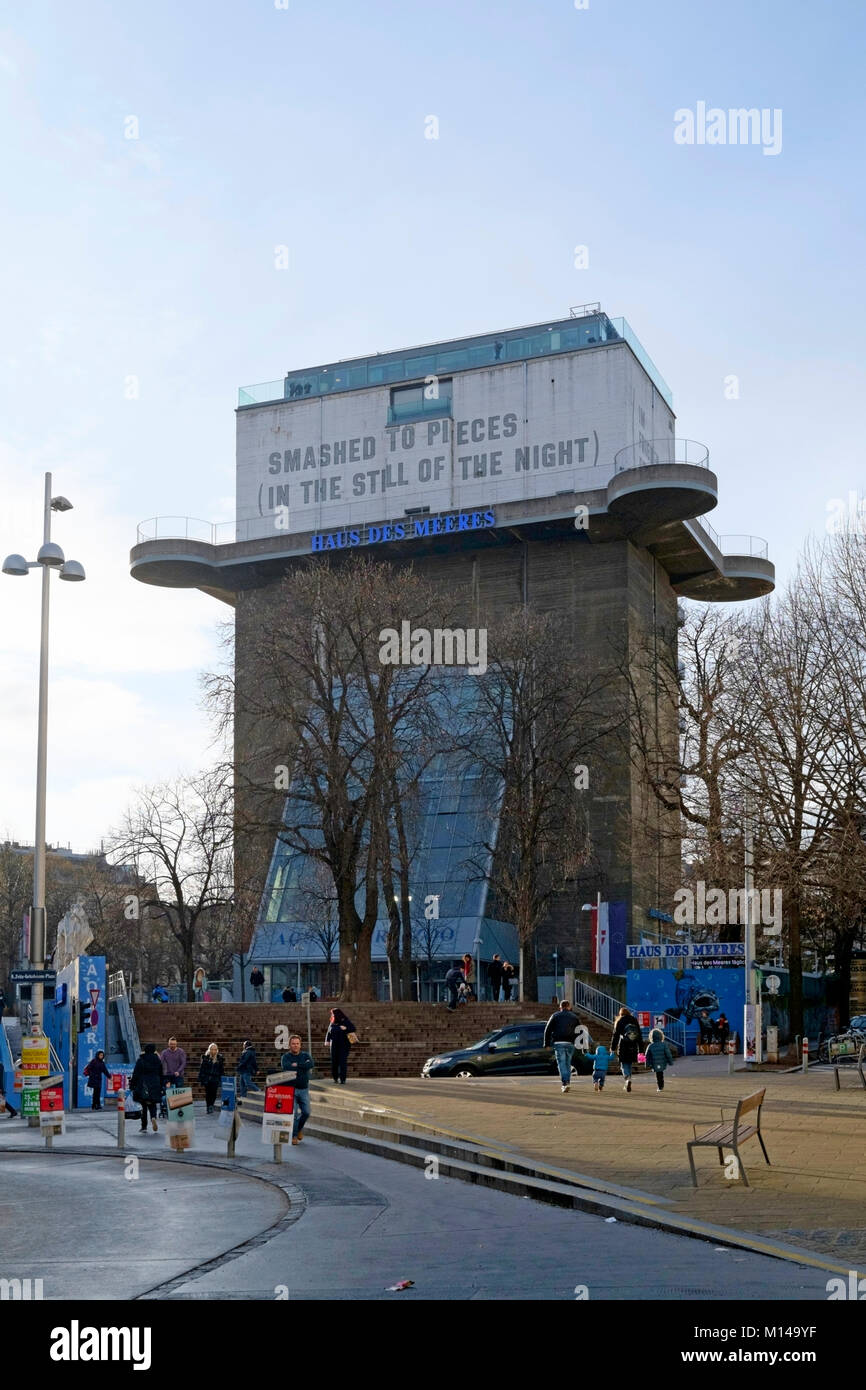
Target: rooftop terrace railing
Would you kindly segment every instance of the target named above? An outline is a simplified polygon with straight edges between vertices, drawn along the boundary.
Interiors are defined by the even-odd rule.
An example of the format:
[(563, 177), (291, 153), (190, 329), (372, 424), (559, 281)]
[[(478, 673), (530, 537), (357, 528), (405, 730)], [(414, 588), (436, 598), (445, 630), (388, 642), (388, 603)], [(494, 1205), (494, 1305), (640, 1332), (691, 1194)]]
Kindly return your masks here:
[(658, 438), (642, 439), (618, 451), (614, 459), (614, 468), (617, 473), (633, 468), (662, 464), (667, 465), (690, 465), (709, 469), (709, 452), (707, 446), (698, 442), (669, 435)]
[(626, 342), (670, 408), (673, 394), (625, 318), (609, 318), (604, 312), (593, 312), (545, 327), (539, 326), (439, 344), (339, 362), (306, 371), (290, 372), (282, 379), (239, 388), (238, 407), (242, 408), (286, 400), (297, 400), (424, 379), (431, 376), (447, 376), (453, 373), (575, 351), (619, 341)]
[(731, 534), (720, 535), (705, 517), (689, 518), (685, 525), (690, 528), (696, 527), (705, 533), (719, 552), (724, 555), (744, 555), (764, 559), (768, 559), (768, 544), (766, 540), (755, 536)]

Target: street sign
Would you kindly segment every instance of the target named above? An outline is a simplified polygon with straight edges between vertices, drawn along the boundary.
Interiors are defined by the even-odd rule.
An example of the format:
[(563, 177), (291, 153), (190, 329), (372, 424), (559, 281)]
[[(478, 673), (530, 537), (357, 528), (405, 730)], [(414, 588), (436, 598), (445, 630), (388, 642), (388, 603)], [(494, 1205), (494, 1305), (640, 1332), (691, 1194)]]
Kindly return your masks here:
[(169, 1087), (166, 1091), (166, 1105), (168, 1118), (165, 1126), (168, 1147), (181, 1152), (191, 1147), (194, 1137), (194, 1114), (193, 1093), (191, 1087)]
[(293, 1125), (295, 1088), (291, 1085), (279, 1084), (274, 1085), (268, 1084), (265, 1093), (264, 1111), (262, 1121), (262, 1142), (272, 1144), (291, 1143)]
[(49, 1039), (43, 1036), (23, 1037), (21, 1043), (22, 1048), (21, 1071), (29, 1075), (44, 1076), (50, 1073)]
[(10, 981), (14, 984), (33, 984), (54, 985), (56, 981), (56, 972), (52, 970), (21, 969), (10, 972)]
[(21, 1097), (21, 1115), (24, 1117), (34, 1117), (39, 1116), (40, 1110), (40, 1091), (35, 1087), (31, 1086), (27, 1086), (22, 1090)]
[(39, 1094), (39, 1112), (40, 1128), (43, 1133), (56, 1134), (64, 1133), (63, 1086), (48, 1086), (42, 1088)]
[(293, 1069), (279, 1072), (266, 1076), (266, 1087), (275, 1086), (285, 1082), (287, 1083), (292, 1082), (297, 1078), (297, 1071)]

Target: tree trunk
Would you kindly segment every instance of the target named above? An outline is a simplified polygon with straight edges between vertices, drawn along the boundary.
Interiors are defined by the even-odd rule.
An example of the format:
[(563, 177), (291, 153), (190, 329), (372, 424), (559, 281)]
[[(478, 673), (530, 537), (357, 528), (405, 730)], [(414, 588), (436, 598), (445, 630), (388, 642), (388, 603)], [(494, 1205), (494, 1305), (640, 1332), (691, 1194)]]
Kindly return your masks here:
[(841, 930), (834, 928), (833, 933), (835, 970), (838, 978), (839, 998), (839, 1031), (846, 1029), (850, 1020), (851, 970), (855, 936), (849, 928)]
[(520, 959), (519, 998), (520, 1002), (529, 1001), (537, 1001), (538, 995), (537, 970), (535, 952), (535, 934), (532, 933), (527, 940), (520, 940)]
[(801, 915), (799, 893), (795, 890), (791, 895), (789, 918), (789, 970), (790, 1030), (793, 1036), (803, 1036), (804, 1032), (803, 984), (802, 975), (801, 932)]

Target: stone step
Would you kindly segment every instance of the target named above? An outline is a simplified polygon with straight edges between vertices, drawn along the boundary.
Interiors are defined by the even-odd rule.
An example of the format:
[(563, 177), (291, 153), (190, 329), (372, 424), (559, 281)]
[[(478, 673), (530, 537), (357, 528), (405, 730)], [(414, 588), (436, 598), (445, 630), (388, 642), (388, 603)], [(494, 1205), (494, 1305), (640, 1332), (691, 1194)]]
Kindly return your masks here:
[(333, 1137), (336, 1143), (343, 1135), (393, 1143), (420, 1153), (426, 1158), (431, 1156), (468, 1162), (520, 1178), (541, 1179), (565, 1187), (601, 1193), (648, 1206), (668, 1206), (670, 1200), (619, 1185), (605, 1182), (570, 1170), (528, 1160), (504, 1146), (480, 1139), (450, 1134), (419, 1123), (412, 1129), (380, 1115), (374, 1117), (339, 1115), (316, 1108), (306, 1128), (323, 1139)]

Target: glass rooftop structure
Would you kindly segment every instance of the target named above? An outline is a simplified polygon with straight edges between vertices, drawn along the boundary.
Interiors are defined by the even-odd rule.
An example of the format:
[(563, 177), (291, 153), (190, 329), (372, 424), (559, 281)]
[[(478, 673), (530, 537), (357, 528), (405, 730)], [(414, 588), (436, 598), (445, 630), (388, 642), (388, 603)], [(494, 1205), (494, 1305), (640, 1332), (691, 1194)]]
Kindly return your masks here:
[(297, 400), (424, 379), (469, 370), (589, 349), (620, 340), (628, 345), (670, 408), (674, 406), (670, 389), (624, 318), (610, 318), (600, 310), (563, 320), (340, 361), (289, 373), (281, 380), (240, 388), (238, 403), (240, 409), (283, 400)]

